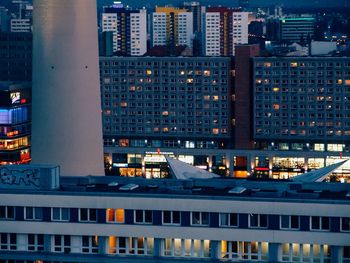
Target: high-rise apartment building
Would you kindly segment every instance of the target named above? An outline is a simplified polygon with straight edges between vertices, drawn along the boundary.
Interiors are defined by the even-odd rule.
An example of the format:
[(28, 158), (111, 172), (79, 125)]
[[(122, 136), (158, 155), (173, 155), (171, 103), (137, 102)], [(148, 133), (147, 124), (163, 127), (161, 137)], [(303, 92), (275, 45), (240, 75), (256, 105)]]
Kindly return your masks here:
[(183, 46), (192, 47), (193, 33), (193, 13), (189, 12), (185, 9), (181, 9), (172, 7), (156, 7), (155, 11), (152, 15), (152, 27), (151, 38), (152, 46), (168, 46), (169, 48), (173, 48), (176, 46)]
[(259, 143), (261, 147), (268, 147), (285, 150), (297, 150), (310, 149), (316, 151), (349, 151), (350, 147), (349, 141), (350, 131), (350, 59), (346, 57), (255, 57), (254, 62), (254, 89), (253, 93), (254, 107), (254, 117), (253, 121), (254, 127), (254, 140)]
[(139, 56), (144, 55), (147, 51), (147, 13), (145, 9), (137, 10), (131, 10), (121, 7), (115, 7), (105, 7), (102, 16), (102, 32), (113, 32), (113, 51), (124, 55)]
[(195, 1), (185, 1), (184, 3), (183, 1), (182, 7), (186, 9), (188, 11), (193, 13), (193, 29), (195, 33), (197, 33), (201, 32), (202, 28), (201, 26), (202, 20), (202, 15), (205, 11), (205, 7), (200, 4), (202, 3)]
[(239, 12), (235, 10), (224, 7), (209, 7), (203, 16), (202, 44), (203, 54), (207, 56), (235, 56), (235, 46), (239, 44), (248, 44), (248, 12)]
[[(121, 148), (125, 147), (148, 148), (146, 147), (160, 148), (177, 147), (186, 149), (203, 148), (232, 148), (231, 131), (231, 98), (232, 92), (231, 59), (218, 57), (197, 57), (193, 58), (177, 57), (158, 58), (154, 57), (131, 58), (125, 57), (101, 57), (100, 61), (104, 135), (105, 146), (110, 148), (109, 154), (117, 159)], [(160, 173), (153, 171), (160, 168), (151, 163), (145, 170), (150, 176), (160, 177)], [(137, 168), (137, 173), (141, 172), (141, 166)], [(125, 163), (120, 160), (114, 162)]]

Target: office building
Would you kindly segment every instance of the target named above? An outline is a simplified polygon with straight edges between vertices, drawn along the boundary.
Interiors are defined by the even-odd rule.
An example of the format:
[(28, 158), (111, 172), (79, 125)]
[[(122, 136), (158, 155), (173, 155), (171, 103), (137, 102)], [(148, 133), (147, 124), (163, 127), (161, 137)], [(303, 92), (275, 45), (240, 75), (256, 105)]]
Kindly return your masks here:
[(105, 7), (102, 16), (102, 32), (113, 32), (113, 51), (123, 55), (140, 56), (144, 55), (147, 51), (147, 13), (145, 9), (137, 10), (130, 10), (122, 7), (122, 6), (113, 7)]
[(348, 184), (313, 183), (302, 183), (294, 181), (264, 182), (237, 180), (208, 179), (176, 180), (153, 180), (107, 177), (58, 177), (58, 166), (45, 167), (26, 166), (22, 167), (8, 167), (2, 178), (15, 173), (16, 180), (23, 179), (25, 174), (31, 174), (29, 184), (12, 185), (2, 181), (0, 185), (0, 219), (1, 250), (0, 259), (6, 262), (34, 261), (55, 262), (180, 262), (220, 261), (227, 262), (314, 262), (345, 263), (350, 262), (350, 239), (349, 188)]
[(32, 136), (32, 163), (37, 164), (54, 163), (60, 165), (62, 174), (67, 175), (77, 175), (82, 173), (91, 174), (103, 174), (103, 153), (101, 107), (99, 84), (98, 45), (97, 29), (96, 0), (35, 0), (34, 5), (33, 60), (33, 86), (32, 99), (33, 103)]
[(241, 12), (225, 7), (208, 7), (203, 17), (203, 23), (202, 42), (203, 54), (207, 56), (235, 56), (235, 46), (239, 44), (248, 44), (248, 12)]
[(313, 38), (314, 34), (315, 22), (315, 18), (311, 17), (301, 16), (303, 17), (272, 17), (267, 20), (267, 35), (268, 39), (275, 41), (292, 43), (293, 42), (299, 42), (306, 43)]
[(32, 33), (0, 33), (0, 81), (31, 81), (32, 77)]
[(9, 164), (16, 164), (29, 163), (30, 159), (30, 121), (31, 87), (31, 83), (0, 82), (0, 165)]
[(175, 48), (175, 46), (186, 46), (192, 49), (192, 42), (194, 34), (193, 27), (193, 13), (189, 12), (185, 9), (176, 8), (172, 7), (156, 7), (156, 11), (152, 13), (152, 24), (151, 41), (152, 47), (157, 46), (166, 46), (171, 49)]

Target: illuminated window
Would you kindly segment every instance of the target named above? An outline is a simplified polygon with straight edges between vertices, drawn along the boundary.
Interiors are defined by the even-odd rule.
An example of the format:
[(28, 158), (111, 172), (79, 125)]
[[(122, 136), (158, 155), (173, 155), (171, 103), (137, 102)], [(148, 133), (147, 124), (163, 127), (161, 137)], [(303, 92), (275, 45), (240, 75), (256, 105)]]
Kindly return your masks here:
[(341, 85), (343, 83), (342, 79), (338, 79), (337, 82), (337, 84)]
[(120, 139), (119, 142), (119, 146), (122, 147), (128, 147), (129, 145), (129, 140), (127, 139)]
[(127, 107), (128, 105), (128, 103), (126, 102), (121, 102), (120, 105), (122, 107)]
[(328, 144), (327, 147), (327, 151), (331, 151), (342, 152), (344, 147), (344, 145), (342, 144)]
[(124, 209), (119, 208), (117, 209), (109, 209), (111, 208), (107, 209), (107, 222), (124, 223)]
[(146, 70), (146, 74), (148, 75), (152, 75), (152, 70)]
[(208, 95), (204, 95), (203, 98), (205, 101), (209, 101), (210, 100), (210, 96)]
[(264, 65), (264, 67), (271, 67), (272, 63), (271, 65), (271, 62), (265, 62)]
[(325, 151), (325, 144), (319, 144), (315, 143), (314, 146), (314, 150), (317, 151)]
[(350, 84), (350, 79), (346, 79), (348, 80), (345, 80), (345, 85), (349, 86)]
[(278, 87), (274, 87), (273, 90), (275, 92), (279, 92), (280, 90), (280, 88)]
[(221, 243), (221, 258), (226, 259), (233, 259), (235, 262), (237, 258), (242, 259), (247, 259), (260, 262), (263, 261), (268, 260), (268, 243), (266, 242), (250, 242), (230, 241), (222, 240)]
[(280, 105), (278, 104), (273, 104), (274, 111), (275, 110), (279, 110), (280, 109)]
[(162, 114), (164, 116), (168, 116), (169, 114), (169, 112), (167, 111), (163, 111)]
[(298, 63), (296, 62), (291, 62), (290, 65), (292, 67), (297, 67), (298, 65)]
[(169, 132), (169, 128), (168, 127), (164, 127), (162, 130), (164, 134), (165, 133)]
[(212, 130), (213, 134), (219, 134), (219, 129), (217, 128), (213, 128)]
[(215, 95), (213, 97), (213, 101), (218, 101), (219, 100), (219, 96)]
[(110, 236), (109, 239), (109, 253), (112, 254), (130, 254), (147, 255), (151, 255), (153, 254), (154, 246), (154, 239), (149, 237), (120, 237)]
[(204, 70), (203, 73), (204, 76), (210, 76), (211, 73), (210, 70)]
[(181, 74), (179, 75), (185, 75), (185, 71), (183, 70), (182, 69), (179, 73)]
[(179, 257), (184, 257), (209, 258), (210, 256), (210, 249), (211, 245), (210, 240), (183, 239), (173, 238), (169, 239), (164, 239), (163, 242), (162, 247), (163, 247), (162, 251), (162, 255), (164, 256)]
[(129, 89), (129, 91), (135, 91), (136, 89), (136, 87), (134, 86), (130, 86)]

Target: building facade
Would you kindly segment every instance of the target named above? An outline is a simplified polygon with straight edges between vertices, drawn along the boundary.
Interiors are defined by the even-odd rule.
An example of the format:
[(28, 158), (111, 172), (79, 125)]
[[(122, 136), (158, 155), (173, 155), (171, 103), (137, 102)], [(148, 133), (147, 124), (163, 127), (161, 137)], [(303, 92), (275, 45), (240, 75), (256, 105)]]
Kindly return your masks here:
[(157, 46), (168, 46), (169, 48), (173, 48), (180, 45), (185, 46), (192, 48), (192, 42), (194, 34), (193, 21), (193, 13), (189, 12), (185, 9), (176, 8), (172, 7), (156, 7), (155, 11), (152, 15), (152, 22), (151, 43), (152, 47)]
[(326, 150), (331, 151), (348, 152), (350, 145), (348, 140), (350, 133), (350, 124), (348, 120), (350, 116), (349, 88), (350, 84), (350, 59), (343, 57), (254, 57), (254, 63), (254, 131), (253, 139), (263, 147), (272, 147), (279, 149), (300, 150), (298, 149), (320, 151)]
[[(350, 262), (350, 239), (349, 186), (345, 184), (274, 182), (255, 182), (219, 179), (178, 181), (173, 179), (164, 181), (101, 177), (57, 178), (57, 173), (44, 168), (26, 167), (27, 173), (31, 171), (36, 175), (31, 185), (20, 184), (15, 187), (1, 183), (0, 228), (0, 259), (5, 262), (39, 262), (113, 262), (117, 261), (128, 262), (198, 262), (202, 261), (235, 262), (312, 262), (346, 263)], [(44, 171), (51, 184), (41, 182)], [(17, 168), (16, 176), (20, 176), (21, 168)], [(51, 178), (51, 174), (55, 174), (55, 179)]]
[(314, 35), (315, 21), (315, 17), (308, 17), (304, 16), (300, 17), (279, 17), (273, 16), (275, 17), (270, 17), (267, 21), (267, 35), (268, 39), (275, 41), (288, 42), (288, 43), (299, 42), (307, 43), (308, 40), (312, 39)]
[(208, 7), (203, 17), (203, 21), (202, 25), (203, 29), (202, 39), (203, 55), (208, 56), (235, 56), (235, 46), (239, 44), (248, 44), (248, 12), (239, 12), (236, 10), (225, 7)]
[(104, 136), (105, 146), (138, 147), (174, 147), (193, 148), (197, 147), (210, 148), (228, 148), (231, 142), (231, 97), (232, 93), (231, 58), (208, 58), (204, 57), (188, 58), (172, 57), (162, 58), (152, 57), (136, 58), (116, 57), (100, 58)]
[(31, 117), (30, 118), (31, 110), (31, 83), (0, 82), (0, 161), (0, 165), (11, 164), (18, 164), (29, 163), (31, 159), (30, 151)]
[(104, 12), (102, 15), (102, 32), (113, 32), (113, 51), (121, 54), (135, 56), (141, 56), (147, 52), (147, 13), (145, 9), (137, 10), (131, 10), (121, 7), (108, 7), (104, 8)]
[(0, 81), (31, 81), (32, 77), (32, 33), (0, 33)]

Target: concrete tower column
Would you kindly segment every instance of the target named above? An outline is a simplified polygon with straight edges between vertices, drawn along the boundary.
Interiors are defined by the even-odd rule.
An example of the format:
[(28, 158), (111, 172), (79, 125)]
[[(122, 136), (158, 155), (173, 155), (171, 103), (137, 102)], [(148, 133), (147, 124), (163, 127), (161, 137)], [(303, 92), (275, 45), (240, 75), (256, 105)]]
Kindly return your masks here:
[(96, 0), (34, 0), (33, 27), (33, 80), (32, 103), (32, 164), (60, 164), (62, 175), (104, 175), (101, 106), (99, 82), (99, 73)]

